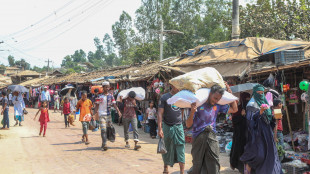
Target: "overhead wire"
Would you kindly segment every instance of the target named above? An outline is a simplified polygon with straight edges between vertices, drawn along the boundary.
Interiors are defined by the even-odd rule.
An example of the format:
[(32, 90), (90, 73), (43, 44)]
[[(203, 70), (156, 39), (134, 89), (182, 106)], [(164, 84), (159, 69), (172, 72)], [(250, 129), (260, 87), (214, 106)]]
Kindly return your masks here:
[[(43, 58), (39, 58), (37, 57), (24, 52), (24, 51), (21, 50), (12, 46), (5, 42), (4, 42), (7, 46), (15, 50), (23, 55), (27, 56), (28, 57), (32, 57), (30, 58), (36, 59), (40, 61), (44, 61), (43, 62), (45, 61), (41, 59)], [(32, 61), (27, 60), (30, 62)]]
[(32, 30), (25, 32), (27, 33), (22, 33), (21, 35), (17, 35), (14, 37), (23, 37), (23, 36), (38, 30), (40, 29), (49, 27), (60, 20), (64, 17), (72, 12), (76, 11), (85, 5), (93, 1), (89, 0), (87, 0), (87, 1), (81, 4), (78, 5), (80, 6), (74, 7), (70, 10), (71, 11), (66, 12), (60, 16), (59, 17), (58, 16), (56, 20), (51, 22), (47, 21), (48, 23), (44, 25), (39, 28), (40, 27), (35, 28)]
[[(88, 6), (88, 8), (76, 14), (72, 17), (66, 20), (52, 28), (48, 30), (41, 33), (40, 34), (26, 40), (25, 40), (18, 42), (23, 44), (23, 42), (28, 45), (36, 40), (41, 39), (42, 39), (43, 36), (45, 36), (54, 30), (65, 24), (69, 23), (78, 17), (82, 15), (88, 11), (89, 10), (90, 10), (95, 7), (99, 4), (103, 2), (107, 2), (105, 1), (100, 0), (96, 2), (90, 6)], [(21, 44), (16, 44), (19, 45)]]
[[(41, 45), (43, 45), (57, 38), (81, 23), (87, 19), (89, 17), (99, 12), (99, 10), (97, 11), (90, 11), (90, 13), (82, 19), (66, 30), (47, 40), (38, 44), (35, 46), (29, 49), (28, 50), (32, 49)], [(73, 20), (74, 19), (82, 14), (87, 14), (84, 12), (86, 12), (92, 8), (96, 6), (97, 8), (95, 9), (101, 8), (102, 5), (104, 5), (106, 6), (102, 8), (104, 8), (110, 4), (113, 0), (109, 0), (105, 1), (99, 1), (94, 4), (91, 6), (90, 6), (85, 10), (75, 16), (73, 16)], [(21, 50), (8, 44), (6, 41), (5, 44), (14, 50), (15, 50), (24, 55), (28, 57), (36, 59), (40, 61), (45, 61), (41, 59), (43, 58), (39, 58), (24, 52), (24, 51)], [(45, 32), (51, 31), (51, 29), (47, 31)], [(105, 3), (101, 4), (99, 4), (103, 2)], [(42, 32), (41, 35), (43, 34)], [(65, 4), (64, 6), (66, 6)], [(62, 16), (64, 16), (63, 14)]]
[[(43, 42), (39, 43), (36, 45), (30, 48), (26, 49), (27, 50), (31, 50), (40, 46), (44, 45), (49, 42), (55, 39), (64, 34), (68, 31), (72, 29), (76, 26), (83, 22), (84, 21), (89, 17), (97, 13), (99, 11), (94, 11), (94, 12), (85, 17), (81, 20), (66, 30), (49, 39)], [(108, 5), (114, 0), (108, 0), (107, 2), (106, 0), (106, 5)], [(105, 5), (103, 4), (102, 4), (100, 5)], [(98, 7), (100, 7), (99, 5)]]
[(44, 21), (52, 16), (56, 13), (57, 13), (71, 4), (76, 0), (72, 0), (70, 1), (59, 8), (52, 13), (44, 17), (38, 21), (32, 24), (31, 25), (20, 30), (11, 34), (9, 34), (9, 37), (11, 37), (17, 34), (25, 31), (31, 28), (32, 28), (37, 25)]

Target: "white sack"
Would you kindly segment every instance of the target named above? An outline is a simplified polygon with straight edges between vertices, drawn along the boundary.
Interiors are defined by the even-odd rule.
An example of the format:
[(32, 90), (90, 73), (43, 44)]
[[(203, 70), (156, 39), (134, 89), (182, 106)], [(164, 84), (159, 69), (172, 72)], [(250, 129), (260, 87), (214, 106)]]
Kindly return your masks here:
[[(202, 88), (198, 90), (197, 90), (196, 94), (193, 93), (187, 90), (183, 90), (179, 92), (166, 101), (168, 102), (167, 103), (172, 105), (173, 104), (178, 107), (183, 108), (191, 108), (191, 104), (195, 102), (196, 102), (197, 107), (198, 107), (205, 103), (207, 100), (209, 96), (210, 90), (209, 88)], [(238, 100), (239, 99), (232, 94), (225, 91), (224, 95), (222, 97), (218, 103), (218, 104), (223, 105), (229, 104), (236, 100)]]
[(134, 91), (136, 94), (136, 95), (135, 99), (140, 101), (145, 99), (145, 90), (141, 87), (134, 87), (132, 88), (123, 90), (119, 93), (117, 97), (117, 101), (121, 102), (120, 101), (120, 97), (121, 95), (123, 99), (126, 99), (127, 98), (130, 91)]
[(134, 88), (130, 88), (129, 90), (130, 91), (128, 92), (133, 91), (137, 94), (136, 95), (135, 99), (140, 101), (145, 99), (145, 95), (146, 91), (141, 87), (132, 87)]
[(191, 108), (191, 103), (198, 102), (198, 100), (195, 94), (190, 91), (186, 90), (182, 90), (167, 100), (167, 103), (171, 105), (173, 104), (181, 108)]
[(218, 104), (220, 105), (224, 105), (232, 103), (234, 101), (238, 100), (238, 98), (232, 94), (226, 91), (225, 91), (223, 96), (222, 97), (219, 101)]
[(210, 88), (214, 85), (217, 84), (223, 88), (225, 88), (225, 84), (223, 79), (220, 73), (214, 68), (210, 67), (208, 67), (197, 70), (178, 76), (170, 80), (169, 83), (173, 85), (175, 87), (180, 90), (189, 90), (193, 92), (195, 92), (199, 89), (204, 88)]

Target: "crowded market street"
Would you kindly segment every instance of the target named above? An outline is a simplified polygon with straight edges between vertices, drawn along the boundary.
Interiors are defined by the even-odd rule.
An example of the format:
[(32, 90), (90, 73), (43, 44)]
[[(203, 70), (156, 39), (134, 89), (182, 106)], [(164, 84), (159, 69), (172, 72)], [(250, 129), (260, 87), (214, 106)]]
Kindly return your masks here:
[[(140, 130), (141, 139), (141, 143), (142, 148), (138, 151), (132, 149), (125, 149), (123, 137), (123, 127), (115, 124), (116, 133), (116, 141), (108, 144), (110, 148), (108, 151), (101, 151), (100, 146), (101, 142), (100, 131), (90, 133), (90, 143), (87, 147), (84, 143), (82, 144), (80, 138), (82, 134), (81, 128), (81, 122), (75, 121), (76, 126), (65, 129), (63, 118), (59, 113), (54, 113), (51, 109), (50, 114), (50, 121), (46, 137), (38, 137), (39, 125), (33, 118), (38, 109), (28, 109), (29, 114), (25, 118), (24, 126), (11, 127), (9, 131), (5, 130), (1, 130), (0, 138), (2, 143), (0, 143), (1, 153), (0, 173), (30, 174), (61, 173), (93, 173), (110, 174), (125, 173), (130, 174), (141, 173), (154, 174), (162, 172), (162, 156), (156, 153), (158, 139), (150, 139), (149, 135)], [(229, 157), (225, 154), (221, 154), (220, 159), (221, 167), (221, 173), (236, 173), (229, 168)], [(185, 169), (188, 170), (191, 166), (191, 162), (192, 158), (190, 154), (191, 145), (186, 143), (186, 160)], [(169, 170), (173, 174), (179, 173), (179, 168), (177, 164)], [(13, 108), (11, 108), (10, 112), (13, 112)], [(12, 126), (14, 121), (10, 121)]]

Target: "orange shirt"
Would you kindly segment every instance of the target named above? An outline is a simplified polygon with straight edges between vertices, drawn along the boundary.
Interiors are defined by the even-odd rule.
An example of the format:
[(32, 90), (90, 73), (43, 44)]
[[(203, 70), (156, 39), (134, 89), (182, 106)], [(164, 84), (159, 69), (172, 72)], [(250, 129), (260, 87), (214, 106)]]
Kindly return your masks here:
[(91, 100), (87, 99), (84, 102), (82, 99), (78, 101), (76, 108), (78, 110), (80, 110), (80, 116), (79, 121), (83, 121), (83, 117), (88, 114), (91, 114), (92, 104)]

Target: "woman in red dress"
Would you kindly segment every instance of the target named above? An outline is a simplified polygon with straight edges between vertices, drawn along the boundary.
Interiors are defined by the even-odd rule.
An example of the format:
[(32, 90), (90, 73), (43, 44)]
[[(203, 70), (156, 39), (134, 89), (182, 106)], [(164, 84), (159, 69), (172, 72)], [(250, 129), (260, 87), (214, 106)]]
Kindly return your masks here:
[(36, 114), (35, 118), (33, 119), (35, 120), (39, 112), (41, 111), (41, 114), (39, 119), (40, 125), (40, 131), (39, 136), (41, 136), (41, 134), (44, 127), (44, 130), (43, 137), (45, 137), (47, 126), (47, 122), (51, 121), (49, 119), (49, 115), (47, 106), (47, 102), (45, 100), (43, 103), (43, 107), (40, 108)]

